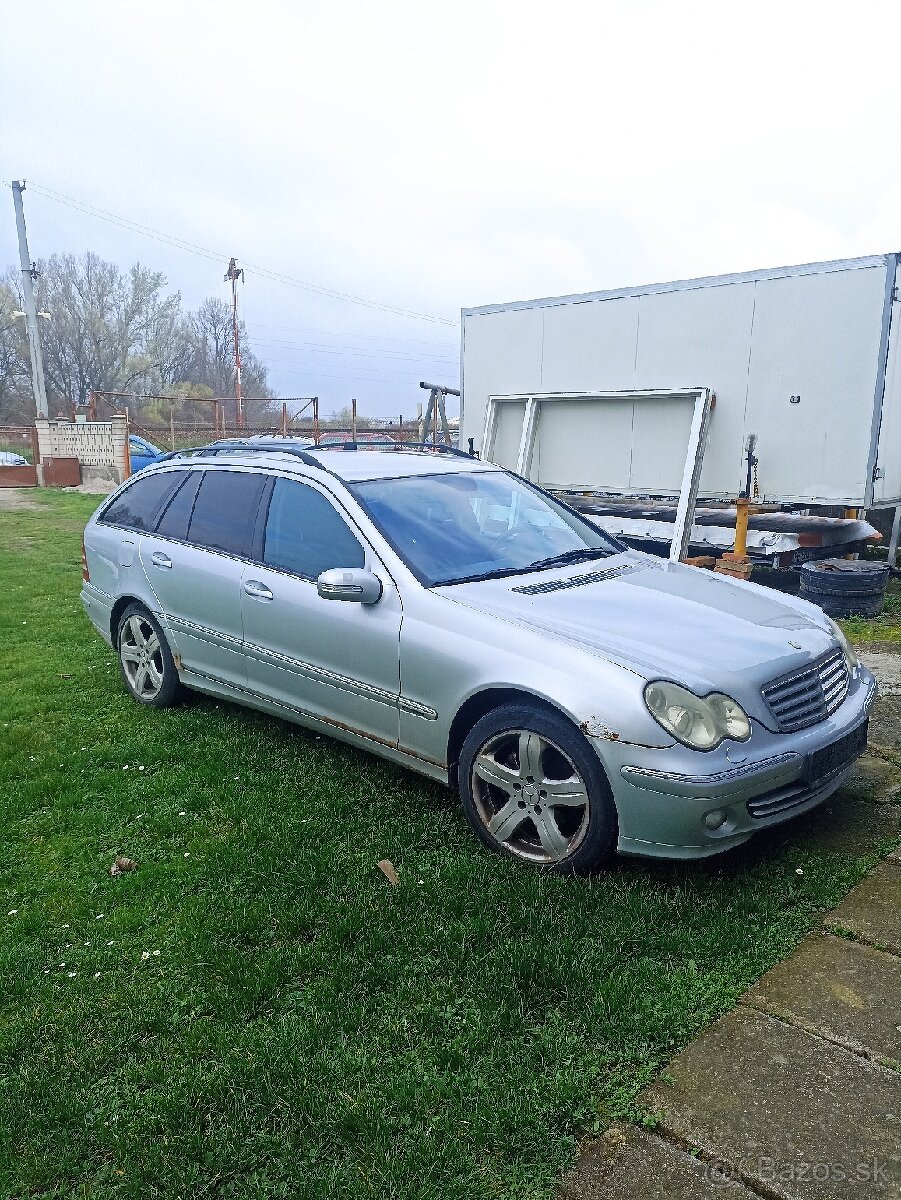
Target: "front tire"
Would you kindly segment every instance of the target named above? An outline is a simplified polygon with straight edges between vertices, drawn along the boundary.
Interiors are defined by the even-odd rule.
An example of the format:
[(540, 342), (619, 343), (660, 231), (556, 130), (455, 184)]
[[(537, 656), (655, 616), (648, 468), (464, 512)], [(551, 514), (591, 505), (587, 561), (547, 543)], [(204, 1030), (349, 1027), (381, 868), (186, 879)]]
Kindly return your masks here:
[(126, 685), (133, 698), (143, 705), (159, 708), (171, 706), (177, 701), (181, 688), (177, 670), (165, 636), (159, 624), (143, 605), (135, 603), (128, 606), (122, 614), (117, 631), (117, 648), (120, 670)]
[(463, 743), (459, 767), (460, 795), (464, 811), (480, 840), (494, 851), (558, 873), (582, 874), (594, 870), (614, 853), (617, 840), (617, 816), (612, 794), (599, 759), (585, 738), (563, 716), (533, 704), (504, 705), (480, 718)]

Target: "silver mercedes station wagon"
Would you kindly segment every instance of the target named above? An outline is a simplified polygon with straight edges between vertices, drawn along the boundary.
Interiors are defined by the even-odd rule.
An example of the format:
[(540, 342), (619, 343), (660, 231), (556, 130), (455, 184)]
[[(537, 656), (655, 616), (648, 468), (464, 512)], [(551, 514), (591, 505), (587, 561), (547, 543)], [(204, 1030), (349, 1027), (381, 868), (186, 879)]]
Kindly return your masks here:
[(730, 578), (629, 550), (562, 503), (515, 475), (459, 452), (392, 446), (316, 448), (282, 439), (272, 443), (225, 443), (151, 464), (106, 500), (85, 528), (83, 603), (90, 620), (118, 655), (125, 684), (139, 704), (172, 705), (182, 686), (236, 701), (339, 737), (450, 785), (478, 836), (489, 848), (541, 867), (576, 873), (595, 868), (614, 852), (692, 858), (715, 854), (818, 804), (839, 787), (866, 744), (868, 713), (877, 688), (833, 622), (809, 603)]

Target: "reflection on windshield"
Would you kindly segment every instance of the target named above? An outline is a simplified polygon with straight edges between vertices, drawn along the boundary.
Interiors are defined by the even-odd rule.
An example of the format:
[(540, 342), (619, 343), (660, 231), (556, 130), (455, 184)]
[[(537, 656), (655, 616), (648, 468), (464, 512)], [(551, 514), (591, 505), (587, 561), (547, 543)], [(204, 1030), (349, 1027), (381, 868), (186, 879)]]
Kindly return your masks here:
[(623, 547), (576, 514), (506, 473), (492, 472), (452, 473), (370, 481), (352, 485), (352, 490), (398, 553), (428, 586), (540, 569), (563, 556), (576, 560), (615, 553)]

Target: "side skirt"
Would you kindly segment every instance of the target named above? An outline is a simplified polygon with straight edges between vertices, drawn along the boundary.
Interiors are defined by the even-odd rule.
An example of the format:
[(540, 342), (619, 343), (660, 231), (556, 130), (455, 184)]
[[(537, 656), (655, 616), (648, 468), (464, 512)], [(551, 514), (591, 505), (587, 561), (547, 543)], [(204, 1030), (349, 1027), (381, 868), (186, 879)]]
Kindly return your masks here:
[(271, 699), (251, 689), (224, 682), (203, 673), (182, 666), (179, 675), (182, 683), (193, 690), (228, 699), (271, 715), (287, 719), (313, 731), (325, 734), (355, 747), (366, 750), (444, 784), (448, 785), (448, 769), (446, 764), (439, 763), (337, 722), (316, 716), (296, 707)]

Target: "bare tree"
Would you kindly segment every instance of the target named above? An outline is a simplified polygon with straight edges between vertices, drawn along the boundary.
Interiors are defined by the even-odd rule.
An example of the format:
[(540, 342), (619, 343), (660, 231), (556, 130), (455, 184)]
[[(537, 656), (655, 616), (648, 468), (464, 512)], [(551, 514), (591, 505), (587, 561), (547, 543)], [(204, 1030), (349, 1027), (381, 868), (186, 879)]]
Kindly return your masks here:
[[(221, 397), (233, 397), (235, 390), (234, 342), (231, 309), (225, 301), (209, 297), (187, 318), (194, 355), (184, 379), (209, 387), (214, 395)], [(273, 394), (267, 383), (267, 368), (249, 349), (242, 349), (242, 388), (245, 399), (245, 417), (248, 425), (261, 424), (271, 420), (273, 412), (272, 400)], [(239, 323), (239, 338), (244, 336), (244, 325)]]
[(29, 361), (24, 318), (12, 315), (22, 309), (22, 301), (18, 289), (18, 274), (11, 268), (0, 280), (0, 420), (19, 423), (26, 420), (35, 413), (31, 389)]
[[(38, 264), (37, 306), (51, 316), (40, 328), (50, 413), (68, 415), (71, 403), (85, 404), (91, 390), (170, 394), (184, 398), (176, 405), (176, 417), (193, 419), (210, 408), (190, 402), (202, 396), (233, 397), (235, 388), (232, 314), (228, 304), (216, 298), (207, 298), (195, 312), (184, 313), (179, 292), (166, 293), (166, 276), (135, 263), (127, 272), (89, 252), (79, 257), (58, 254)], [(29, 355), (24, 321), (11, 315), (23, 306), (19, 273), (11, 267), (0, 278), (0, 421), (31, 421), (34, 416)], [(265, 366), (249, 349), (242, 349), (245, 414), (248, 425), (270, 423), (274, 412)], [(131, 415), (148, 418), (157, 415), (152, 402), (129, 401)]]
[(55, 255), (40, 264), (37, 291), (39, 307), (51, 313), (46, 329), (41, 329), (48, 397), (62, 410), (70, 403), (86, 403), (90, 390), (156, 390), (162, 385), (164, 372), (171, 369), (179, 341), (184, 340), (179, 293), (162, 295), (166, 276), (136, 264), (125, 273), (91, 252), (81, 256)]

